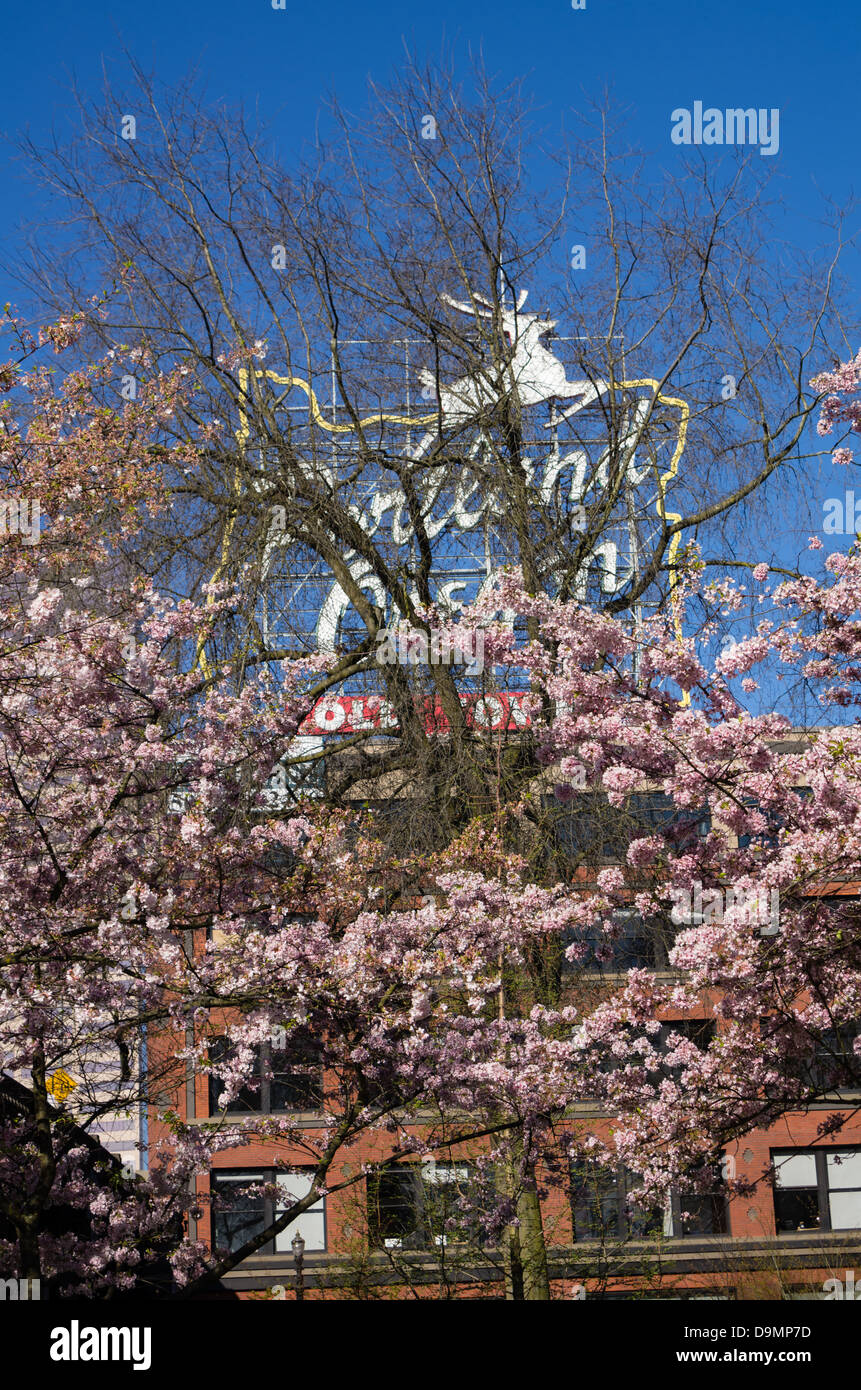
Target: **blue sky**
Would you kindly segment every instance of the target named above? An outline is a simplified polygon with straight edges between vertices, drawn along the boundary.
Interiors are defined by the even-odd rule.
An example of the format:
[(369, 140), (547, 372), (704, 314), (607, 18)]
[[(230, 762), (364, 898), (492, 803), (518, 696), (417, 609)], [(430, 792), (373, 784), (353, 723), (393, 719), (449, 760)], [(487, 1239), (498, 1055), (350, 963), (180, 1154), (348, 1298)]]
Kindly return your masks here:
[[(827, 5), (798, 0), (586, 0), (586, 10), (573, 11), (570, 0), (421, 0), (417, 3), (287, 0), (286, 10), (273, 10), (271, 0), (79, 0), (74, 6), (45, 0), (38, 5), (19, 8), (4, 33), (3, 81), (0, 85), (0, 130), (5, 136), (28, 126), (37, 138), (64, 127), (72, 114), (66, 91), (72, 73), (85, 91), (98, 92), (103, 62), (116, 69), (124, 45), (167, 82), (181, 78), (194, 63), (205, 73), (211, 96), (254, 103), (284, 131), (284, 151), (312, 136), (320, 97), (335, 88), (346, 105), (361, 105), (367, 75), (384, 78), (401, 56), (404, 37), (421, 53), (437, 53), (442, 42), (482, 48), (489, 68), (504, 78), (522, 74), (552, 127), (588, 93), (598, 95), (606, 85), (632, 113), (635, 139), (662, 161), (671, 158), (670, 111), (698, 100), (717, 106), (779, 107), (781, 115), (779, 166), (786, 211), (786, 235), (805, 241), (817, 189), (842, 202), (857, 171), (857, 75), (861, 53), (861, 21), (856, 0), (834, 0)], [(4, 148), (0, 234), (8, 256), (19, 220), (38, 213), (38, 203)]]

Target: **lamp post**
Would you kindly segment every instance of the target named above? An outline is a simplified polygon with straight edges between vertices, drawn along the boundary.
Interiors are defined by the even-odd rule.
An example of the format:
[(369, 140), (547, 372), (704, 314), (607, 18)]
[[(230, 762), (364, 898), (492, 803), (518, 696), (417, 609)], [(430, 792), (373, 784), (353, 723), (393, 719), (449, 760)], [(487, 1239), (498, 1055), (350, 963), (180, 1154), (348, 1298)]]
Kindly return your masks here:
[(296, 1272), (296, 1300), (304, 1300), (303, 1264), (303, 1258), (305, 1246), (305, 1241), (298, 1232), (292, 1239), (291, 1244)]

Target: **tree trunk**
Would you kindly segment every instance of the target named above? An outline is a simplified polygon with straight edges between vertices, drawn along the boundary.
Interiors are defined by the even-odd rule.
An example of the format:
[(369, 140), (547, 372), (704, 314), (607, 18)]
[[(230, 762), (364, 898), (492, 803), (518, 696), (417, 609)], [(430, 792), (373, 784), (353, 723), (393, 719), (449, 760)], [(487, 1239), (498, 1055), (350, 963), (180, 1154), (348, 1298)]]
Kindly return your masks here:
[(47, 1098), (47, 1072), (44, 1048), (40, 1042), (34, 1050), (31, 1072), (33, 1139), (38, 1154), (36, 1183), (33, 1191), (23, 1203), (17, 1226), (20, 1265), (19, 1278), (41, 1279), (39, 1236), (42, 1214), (50, 1196), (54, 1181), (56, 1168), (53, 1147), (50, 1109)]
[(41, 1280), (41, 1266), (39, 1240), (37, 1219), (33, 1217), (20, 1222), (17, 1229), (18, 1238), (19, 1260), (18, 1277), (22, 1279)]
[(522, 1141), (518, 1141), (505, 1163), (500, 1165), (499, 1174), (500, 1190), (510, 1197), (515, 1197), (515, 1207), (519, 1225), (508, 1228), (503, 1239), (503, 1259), (505, 1278), (505, 1296), (508, 1301), (549, 1301), (551, 1296), (546, 1251), (539, 1197), (533, 1168), (530, 1164), (525, 1171), (522, 1162)]
[(543, 1229), (539, 1196), (531, 1168), (528, 1183), (518, 1196), (517, 1209), (520, 1224), (519, 1231), (523, 1286), (522, 1298), (526, 1301), (550, 1301), (551, 1297), (545, 1240)]

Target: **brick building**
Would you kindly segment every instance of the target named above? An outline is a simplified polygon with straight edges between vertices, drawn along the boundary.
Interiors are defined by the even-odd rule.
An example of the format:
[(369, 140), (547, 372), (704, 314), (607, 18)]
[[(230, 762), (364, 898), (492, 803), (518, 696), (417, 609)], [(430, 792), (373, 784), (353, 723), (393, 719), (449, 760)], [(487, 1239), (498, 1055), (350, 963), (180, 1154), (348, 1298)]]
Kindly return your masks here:
[[(723, 1174), (758, 1181), (753, 1195), (725, 1197), (718, 1178), (713, 1196), (673, 1196), (662, 1210), (636, 1210), (627, 1200), (634, 1175), (571, 1165), (564, 1182), (548, 1184), (541, 1208), (554, 1297), (731, 1298), (820, 1297), (826, 1280), (840, 1278), (861, 1259), (861, 1116), (858, 1112), (857, 1067), (850, 1066), (852, 1037), (824, 1038), (807, 1079), (820, 1097), (726, 1149)], [(405, 1161), (328, 1194), (260, 1251), (223, 1278), (215, 1296), (366, 1298), (505, 1297), (505, 1271), (501, 1251), (483, 1238), (475, 1219), (461, 1215), (460, 1196), (477, 1193), (481, 1144), (459, 1148), (431, 1162)], [(171, 1102), (192, 1122), (203, 1124), (243, 1114), (291, 1116), (302, 1133), (318, 1134), (326, 1079), (315, 1063), (313, 1039), (274, 1037), (260, 1049), (260, 1087), (241, 1093), (226, 1111), (218, 1111), (218, 1083), (190, 1071)], [(276, 1196), (239, 1197), (228, 1210), (211, 1213), (206, 1196), (212, 1190), (222, 1198), (256, 1181), (285, 1186), (295, 1198), (310, 1191), (301, 1143), (257, 1141), (216, 1155), (210, 1177), (197, 1182), (200, 1203), (191, 1219), (191, 1234), (221, 1248), (238, 1249), (250, 1235), (268, 1225), (279, 1208)], [(666, 954), (674, 928), (671, 922), (645, 924), (632, 912), (623, 916), (612, 962), (586, 961), (569, 983), (572, 990), (604, 991), (632, 965), (644, 966), (671, 980)], [(575, 877), (587, 882), (597, 866), (619, 859), (619, 817), (585, 795), (564, 808), (552, 805), (550, 772), (546, 776), (554, 841), (572, 856), (592, 845), (590, 872), (579, 868)], [(381, 1138), (369, 1131), (333, 1162), (330, 1187), (386, 1157)], [(715, 1032), (714, 1001), (703, 996), (699, 1013), (681, 1018), (661, 1016), (663, 1043), (676, 1033), (704, 1045)], [(665, 794), (647, 788), (631, 797), (627, 810), (636, 826), (665, 824), (677, 814)], [(586, 1098), (564, 1118), (581, 1132), (602, 1134), (611, 1118)], [(822, 885), (824, 894), (844, 902), (857, 900), (857, 884)], [(846, 1118), (838, 1134), (823, 1138), (818, 1127), (835, 1112)], [(703, 834), (703, 818), (689, 817), (681, 832)], [(292, 1244), (297, 1234), (304, 1242), (300, 1270)], [(160, 1133), (154, 1111), (149, 1124), (154, 1138)], [(420, 1128), (421, 1116), (413, 1116), (406, 1129)], [(774, 1165), (774, 1181), (761, 1178)]]

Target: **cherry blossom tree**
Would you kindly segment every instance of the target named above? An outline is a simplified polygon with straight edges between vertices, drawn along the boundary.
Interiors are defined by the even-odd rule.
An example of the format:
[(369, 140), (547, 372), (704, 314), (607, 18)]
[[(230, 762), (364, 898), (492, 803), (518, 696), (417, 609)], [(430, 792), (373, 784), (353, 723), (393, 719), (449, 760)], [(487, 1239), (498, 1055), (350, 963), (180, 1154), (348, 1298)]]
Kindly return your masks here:
[[(122, 368), (115, 357), (59, 378), (38, 353), (75, 342), (71, 318), (33, 340), (17, 325), (19, 353), (3, 369), (2, 482), (18, 500), (39, 501), (39, 525), (5, 535), (0, 551), (3, 647), (0, 659), (2, 943), (0, 947), (0, 1044), (3, 1068), (26, 1082), (32, 1113), (6, 1121), (0, 1136), (1, 1260), (10, 1273), (50, 1279), (58, 1292), (145, 1291), (149, 1252), (160, 1251), (186, 1297), (209, 1288), (319, 1199), (390, 1165), (476, 1145), (505, 1174), (487, 1232), (520, 1243), (521, 1297), (549, 1297), (540, 1213), (540, 1184), (565, 1182), (569, 1159), (622, 1160), (642, 1177), (644, 1197), (704, 1181), (723, 1144), (830, 1089), (810, 1063), (827, 1038), (854, 1031), (860, 1008), (858, 911), (834, 902), (836, 885), (858, 880), (859, 734), (845, 713), (857, 698), (861, 556), (831, 555), (822, 575), (770, 586), (767, 566), (752, 574), (775, 614), (714, 661), (661, 616), (631, 626), (575, 603), (529, 593), (516, 570), (461, 620), (482, 629), (488, 666), (524, 673), (539, 770), (518, 800), (485, 805), (439, 854), (392, 857), (371, 816), (310, 802), (274, 812), (262, 788), (330, 672), (331, 656), (284, 662), (277, 688), (262, 666), (236, 680), (229, 662), (201, 669), (196, 655), (237, 596), (214, 585), (201, 605), (167, 598), (125, 566), (121, 549), (144, 514), (170, 504), (161, 473), (166, 450), (195, 454), (161, 427), (196, 388), (190, 374), (165, 375), (118, 411), (99, 406), (99, 377)], [(263, 1138), (292, 1146), (314, 1174), (310, 1192), (285, 1195), (272, 1223), (229, 1254), (190, 1240), (182, 1223), (215, 1154)], [(575, 815), (586, 792), (601, 791), (621, 816), (633, 792), (654, 786), (707, 829), (692, 838), (675, 824), (631, 837), (619, 865), (568, 876), (544, 872), (536, 812), (550, 778), (558, 801)], [(184, 1085), (187, 1067), (212, 1073), (226, 1102), (254, 1083), (255, 1048), (275, 1032), (313, 1038), (323, 1079), (322, 1125), (310, 1131), (288, 1115), (191, 1121), (164, 1097)], [(90, 1173), (76, 1129), (126, 1103), (141, 1037), (149, 1042), (138, 1090), (158, 1109), (167, 1138), (150, 1156), (148, 1176), (133, 1183)], [(593, 943), (612, 956), (620, 908), (673, 921), (672, 983), (636, 968), (616, 987), (592, 991), (578, 966)], [(834, 723), (794, 738), (783, 715), (746, 710), (758, 670), (778, 665), (805, 675)], [(88, 1110), (73, 1094), (58, 1104), (51, 1076), (95, 1056), (115, 1058), (115, 1089)], [(660, 1043), (660, 1018), (698, 1010), (706, 999), (720, 1024), (713, 1044)], [(577, 1132), (569, 1111), (584, 1096), (602, 1101), (613, 1119), (603, 1135)], [(59, 1207), (89, 1212), (86, 1234), (56, 1230)], [(726, 582), (712, 593), (735, 612), (744, 591)], [(853, 1047), (834, 1061), (858, 1079)], [(679, 602), (702, 582), (694, 563)]]
[[(681, 836), (678, 820), (630, 838), (623, 862), (571, 887), (562, 913), (572, 964), (586, 957), (590, 934), (600, 922), (605, 954), (612, 957), (620, 910), (635, 910), (641, 920), (670, 923), (675, 940), (668, 958), (676, 979), (660, 984), (647, 969), (630, 970), (626, 984), (583, 1015), (569, 1039), (571, 1072), (613, 1117), (610, 1134), (587, 1143), (594, 1156), (643, 1175), (643, 1200), (698, 1181), (712, 1184), (723, 1146), (788, 1111), (802, 1111), (836, 1090), (856, 1090), (861, 1080), (861, 920), (857, 904), (861, 745), (851, 710), (859, 698), (861, 554), (830, 554), (822, 575), (770, 585), (767, 564), (753, 569), (753, 584), (774, 615), (709, 663), (703, 654), (709, 634), (679, 642), (672, 626), (657, 618), (633, 633), (597, 614), (523, 594), (518, 575), (508, 578), (486, 612), (504, 606), (532, 619), (541, 637), (523, 648), (486, 635), (493, 656), (528, 670), (536, 693), (535, 718), (540, 731), (539, 759), (556, 768), (558, 795), (575, 810), (584, 779), (622, 813), (632, 794), (653, 787), (690, 818)], [(769, 676), (798, 672), (817, 693), (823, 723), (804, 731), (793, 730), (785, 716), (746, 708)], [(826, 395), (820, 433), (841, 422), (858, 432), (858, 360), (813, 382)], [(700, 1048), (677, 1032), (668, 1051), (662, 1018), (700, 1015), (704, 1000), (719, 1024), (712, 1044)], [(739, 586), (726, 582), (710, 587), (729, 617), (749, 597)], [(849, 1111), (838, 1106), (819, 1126), (822, 1137), (839, 1132)], [(693, 594), (701, 580), (693, 571), (685, 587)]]
[[(810, 383), (817, 392), (825, 393), (817, 429), (820, 436), (829, 436), (838, 425), (845, 425), (850, 433), (861, 433), (861, 401), (857, 399), (859, 385), (861, 381), (861, 351), (854, 358), (840, 365), (833, 371), (820, 374)], [(833, 453), (834, 462), (845, 465), (853, 461), (853, 451), (845, 445), (840, 445)]]
[[(235, 596), (211, 588), (203, 605), (167, 599), (125, 567), (118, 537), (127, 544), (143, 514), (169, 504), (161, 478), (165, 454), (178, 463), (162, 424), (195, 387), (181, 372), (160, 378), (117, 412), (97, 404), (99, 381), (123, 368), (114, 357), (62, 375), (39, 355), (43, 345), (62, 353), (75, 343), (75, 322), (67, 319), (35, 337), (13, 322), (18, 354), (4, 368), (2, 477), (17, 505), (37, 503), (38, 527), (6, 534), (0, 553), (3, 650), (0, 656), (2, 951), (0, 955), (0, 1045), (4, 1070), (27, 1085), (31, 1113), (9, 1115), (0, 1140), (4, 1265), (21, 1277), (49, 1279), (60, 1294), (134, 1290), (154, 1248), (170, 1259), (176, 1285), (199, 1290), (260, 1245), (271, 1230), (224, 1258), (183, 1235), (190, 1181), (225, 1147), (240, 1147), (260, 1133), (304, 1146), (315, 1167), (312, 1193), (285, 1206), (272, 1229), (281, 1229), (323, 1192), (333, 1159), (373, 1125), (387, 1139), (380, 1162), (520, 1125), (534, 1084), (501, 1066), (510, 1026), (486, 1005), (497, 989), (499, 951), (553, 928), (556, 894), (512, 882), (509, 905), (498, 882), (448, 862), (435, 865), (446, 911), (412, 905), (428, 866), (392, 859), (357, 820), (324, 807), (273, 815), (262, 788), (314, 700), (330, 657), (285, 663), (277, 687), (263, 668), (233, 685), (229, 663), (202, 674), (196, 655)], [(139, 1098), (149, 1101), (183, 1082), (187, 1063), (217, 1072), (226, 1101), (251, 1081), (253, 1047), (275, 1030), (308, 1032), (318, 1041), (327, 1083), (324, 1127), (313, 1141), (289, 1119), (199, 1126), (161, 1103), (169, 1139), (151, 1154), (148, 1178), (131, 1183), (91, 1166), (80, 1132)], [(83, 1083), (59, 1103), (54, 1077), (64, 1069), (79, 1077), (108, 1058), (114, 1068), (95, 1102)], [(394, 1113), (420, 1103), (441, 1117), (418, 1135)], [(229, 1038), (231, 1057), (215, 1064), (210, 1045), (216, 1027)], [(87, 1214), (86, 1230), (57, 1227), (62, 1210)], [(147, 1068), (135, 1077), (135, 1059), (142, 1036), (148, 1041)]]

